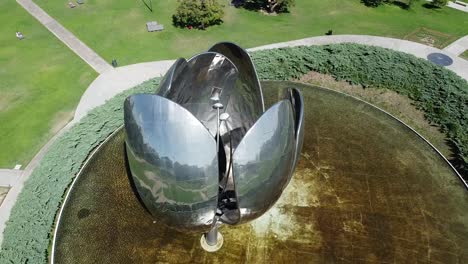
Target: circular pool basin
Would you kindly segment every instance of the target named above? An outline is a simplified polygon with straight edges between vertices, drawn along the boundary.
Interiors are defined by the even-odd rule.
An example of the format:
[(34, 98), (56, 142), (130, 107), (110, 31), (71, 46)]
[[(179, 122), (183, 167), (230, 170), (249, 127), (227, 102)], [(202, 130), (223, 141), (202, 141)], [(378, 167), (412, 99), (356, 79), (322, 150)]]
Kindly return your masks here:
[(458, 175), (441, 155), (411, 129), (384, 112), (362, 101), (331, 90), (290, 82), (261, 82), (267, 106), (276, 101), (283, 88), (294, 85), (302, 90), (305, 104), (305, 138), (301, 158), (292, 180), (275, 206), (259, 219), (241, 226), (222, 226), (220, 230), (224, 237), (224, 247), (216, 253), (208, 253), (200, 247), (200, 233), (180, 233), (163, 225), (147, 213), (136, 196), (125, 166), (123, 130), (117, 131), (91, 157), (74, 183), (66, 200), (59, 221), (52, 254), (54, 263), (268, 263), (364, 263), (410, 263), (425, 262), (448, 263), (468, 263), (468, 191)]

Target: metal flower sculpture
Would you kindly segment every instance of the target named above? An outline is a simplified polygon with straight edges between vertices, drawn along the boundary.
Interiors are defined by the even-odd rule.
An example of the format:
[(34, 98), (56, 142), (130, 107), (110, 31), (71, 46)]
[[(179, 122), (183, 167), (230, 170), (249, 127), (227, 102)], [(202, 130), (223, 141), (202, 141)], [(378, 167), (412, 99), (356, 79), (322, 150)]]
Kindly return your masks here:
[(287, 185), (298, 162), (303, 140), (303, 101), (301, 93), (295, 88), (288, 89), (281, 100), (265, 111), (262, 90), (253, 64), (246, 51), (232, 43), (218, 43), (207, 52), (195, 56), (188, 60), (178, 59), (163, 78), (156, 94), (136, 94), (127, 98), (124, 107), (127, 158), (131, 174), (140, 197), (150, 213), (159, 221), (177, 229), (204, 232), (212, 231), (221, 223), (234, 225), (244, 223), (262, 215), (276, 202)]

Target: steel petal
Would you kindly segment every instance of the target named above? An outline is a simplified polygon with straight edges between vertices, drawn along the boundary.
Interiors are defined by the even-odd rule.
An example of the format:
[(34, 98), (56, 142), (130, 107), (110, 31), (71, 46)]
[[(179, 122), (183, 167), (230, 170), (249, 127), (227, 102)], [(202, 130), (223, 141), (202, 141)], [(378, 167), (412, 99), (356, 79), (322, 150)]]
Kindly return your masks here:
[(298, 162), (299, 161), (303, 143), (304, 139), (304, 105), (302, 93), (298, 89), (294, 88), (288, 88), (285, 97), (291, 101), (293, 108), (294, 112), (295, 126), (295, 149), (294, 164), (292, 168), (293, 172)]
[[(176, 62), (174, 70), (167, 73), (159, 94), (177, 103), (185, 108), (189, 111), (206, 126), (212, 135), (215, 136), (217, 131), (217, 111), (211, 107), (215, 104), (209, 99), (216, 94), (219, 96), (219, 102), (226, 107), (232, 90), (238, 77), (238, 71), (234, 64), (226, 57), (221, 54), (212, 52), (206, 52), (193, 57), (185, 63), (179, 60)], [(171, 79), (170, 89), (166, 89), (168, 86), (166, 79)], [(181, 68), (178, 71), (177, 67)]]
[[(179, 58), (171, 67), (167, 72), (161, 81), (159, 87), (156, 94), (163, 97), (168, 98), (168, 95), (170, 91), (173, 86), (174, 80), (178, 79), (182, 76), (186, 75), (188, 70), (189, 70), (187, 62), (184, 58)], [(177, 89), (177, 85), (175, 88)]]
[(227, 42), (221, 42), (210, 48), (209, 51), (221, 53), (232, 61), (239, 71), (239, 77), (235, 84), (235, 88), (230, 97), (226, 111), (231, 116), (226, 122), (228, 128), (222, 127), (221, 134), (224, 137), (229, 131), (233, 150), (235, 149), (250, 128), (264, 112), (264, 101), (262, 91), (255, 68), (248, 53), (245, 50), (233, 43)]
[(218, 195), (218, 164), (215, 140), (205, 127), (188, 111), (179, 105), (165, 98), (151, 94), (139, 94), (128, 97), (124, 105), (124, 111), (127, 154), (130, 170), (139, 194), (147, 208), (157, 220), (179, 229), (200, 230), (208, 230), (216, 210)]
[(241, 218), (241, 223), (252, 220), (260, 216), (265, 212), (277, 201), (288, 182), (294, 160), (295, 151), (294, 138), (294, 120), (293, 109), (289, 100), (283, 100), (272, 106), (267, 112), (266, 111), (247, 133), (238, 146), (233, 155), (233, 175), (238, 205), (240, 210)]

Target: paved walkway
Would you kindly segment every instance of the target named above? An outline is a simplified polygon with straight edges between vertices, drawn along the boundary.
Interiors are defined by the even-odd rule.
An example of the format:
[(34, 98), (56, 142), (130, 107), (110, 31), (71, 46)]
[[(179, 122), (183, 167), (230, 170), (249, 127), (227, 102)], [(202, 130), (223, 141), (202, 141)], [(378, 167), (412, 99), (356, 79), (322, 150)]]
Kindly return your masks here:
[(27, 11), (41, 23), (59, 39), (87, 63), (97, 72), (102, 73), (108, 70), (112, 69), (112, 66), (81, 41), (69, 31), (54, 19), (50, 16), (42, 9), (30, 0), (17, 0), (18, 3)]
[(23, 172), (23, 170), (4, 169), (0, 169), (0, 186), (5, 186), (10, 187), (15, 185), (21, 176)]
[(451, 44), (445, 48), (443, 49), (446, 53), (447, 52), (454, 54), (458, 56), (468, 49), (468, 35), (466, 36), (461, 38)]
[[(455, 3), (456, 1), (450, 1), (449, 1), (447, 5), (447, 6), (461, 11), (468, 12), (468, 8), (468, 4), (464, 1), (463, 3), (467, 4), (467, 5), (466, 6), (459, 4)], [(457, 1), (458, 2), (459, 2), (461, 1)]]
[(161, 61), (135, 64), (116, 68), (110, 71), (107, 71), (97, 77), (90, 85), (81, 98), (76, 110), (73, 122), (75, 122), (82, 118), (90, 110), (100, 105), (117, 94), (121, 92), (137, 85), (149, 79), (156, 77), (163, 76), (172, 65), (175, 60), (167, 60), (165, 61)]

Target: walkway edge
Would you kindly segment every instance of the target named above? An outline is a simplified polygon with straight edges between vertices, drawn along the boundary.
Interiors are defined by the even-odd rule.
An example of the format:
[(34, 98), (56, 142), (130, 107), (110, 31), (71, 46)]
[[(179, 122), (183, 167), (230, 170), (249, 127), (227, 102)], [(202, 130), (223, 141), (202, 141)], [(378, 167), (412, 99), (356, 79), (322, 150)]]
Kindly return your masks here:
[(114, 68), (102, 58), (84, 43), (49, 15), (42, 9), (40, 7), (30, 0), (16, 0), (18, 4), (19, 4), (42, 24), (61, 41), (88, 64), (97, 72), (102, 73), (109, 70)]

